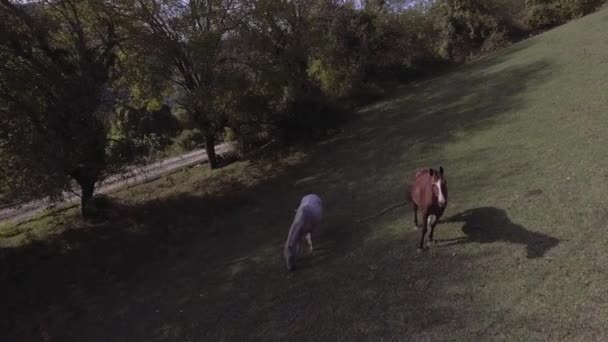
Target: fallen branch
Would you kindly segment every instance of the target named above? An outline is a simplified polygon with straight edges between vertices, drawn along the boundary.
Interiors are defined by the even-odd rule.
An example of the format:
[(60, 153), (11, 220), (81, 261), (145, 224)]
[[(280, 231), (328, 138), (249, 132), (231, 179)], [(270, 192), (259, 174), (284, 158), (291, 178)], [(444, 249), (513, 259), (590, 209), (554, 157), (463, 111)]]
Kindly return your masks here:
[(391, 210), (395, 209), (395, 208), (403, 206), (409, 203), (411, 201), (407, 200), (409, 201), (404, 201), (385, 208), (379, 213), (371, 216), (360, 219), (355, 222), (360, 223), (361, 223), (380, 216)]
[(242, 157), (247, 158), (251, 158), (255, 156), (257, 156), (264, 152), (264, 150), (265, 150), (272, 146), (279, 141), (275, 139), (274, 139), (269, 142), (258, 148), (251, 151), (247, 153)]
[(244, 261), (250, 258), (248, 257), (244, 257), (239, 259), (238, 259), (228, 263), (225, 265), (230, 265), (238, 263), (242, 261)]

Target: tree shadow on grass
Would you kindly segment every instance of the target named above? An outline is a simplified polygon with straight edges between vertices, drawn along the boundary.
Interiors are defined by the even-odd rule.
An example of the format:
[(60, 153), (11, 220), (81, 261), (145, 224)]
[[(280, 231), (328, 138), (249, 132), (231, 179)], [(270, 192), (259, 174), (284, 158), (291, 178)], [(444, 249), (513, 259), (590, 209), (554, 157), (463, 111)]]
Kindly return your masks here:
[[(422, 142), (430, 148), (455, 138), (455, 134), (461, 134), (483, 129), (504, 119), (501, 114), (518, 109), (521, 104), (519, 97), (527, 87), (539, 85), (551, 72), (550, 62), (539, 60), (527, 64), (509, 66), (497, 71), (481, 72), (475, 68), (475, 72), (460, 71), (449, 78), (442, 78), (419, 87), (411, 88), (409, 94), (388, 102), (378, 110), (383, 118), (382, 122), (373, 124), (372, 121), (380, 119), (375, 115), (368, 115), (364, 120), (370, 124), (366, 131), (369, 138), (375, 142), (405, 149), (409, 144)], [(384, 138), (378, 141), (371, 138), (380, 136)]]
[(481, 244), (499, 242), (501, 241), (525, 245), (527, 253), (527, 258), (532, 259), (543, 257), (546, 252), (559, 244), (560, 240), (551, 236), (542, 233), (531, 231), (518, 224), (512, 222), (504, 210), (492, 207), (481, 207), (468, 210), (452, 216), (441, 221), (448, 223), (451, 222), (463, 222), (462, 230), (466, 237), (446, 240), (437, 240), (441, 242), (448, 242), (448, 245), (455, 245), (475, 242)]
[(357, 181), (360, 188), (376, 188), (381, 195), (376, 202), (372, 199), (370, 203), (377, 203), (380, 208), (405, 199), (405, 180), (409, 172), (423, 165), (442, 163), (437, 152), (449, 142), (460, 139), (471, 133), (486, 129), (512, 118), (504, 114), (516, 112), (523, 104), (521, 96), (529, 88), (541, 84), (551, 73), (551, 63), (541, 59), (528, 63), (506, 66), (498, 70), (483, 71), (473, 68), (455, 72), (451, 77), (434, 80), (418, 86), (403, 86), (405, 95), (371, 106), (359, 113), (360, 118), (355, 130), (346, 129), (344, 139), (347, 143), (325, 146), (320, 149), (328, 152), (325, 158), (323, 154), (316, 158), (320, 165), (344, 165), (343, 171)]

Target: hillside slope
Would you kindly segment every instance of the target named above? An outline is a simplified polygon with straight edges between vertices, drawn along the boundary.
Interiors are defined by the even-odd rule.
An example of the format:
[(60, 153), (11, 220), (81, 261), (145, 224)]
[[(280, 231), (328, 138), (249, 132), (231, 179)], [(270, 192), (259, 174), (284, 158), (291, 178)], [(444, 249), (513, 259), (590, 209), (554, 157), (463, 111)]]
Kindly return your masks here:
[[(510, 47), (500, 53), (436, 79), (393, 89), (389, 98), (359, 111), (357, 120), (345, 128), (342, 134), (306, 152), (296, 153), (271, 164), (240, 162), (212, 174), (195, 169), (115, 195), (123, 213), (98, 227), (69, 231), (48, 243), (66, 251), (40, 265), (27, 248), (16, 251), (30, 271), (16, 286), (4, 281), (1, 300), (20, 317), (31, 317), (78, 341), (267, 340), (455, 339), (519, 339), (598, 340), (607, 338), (608, 232), (606, 137), (608, 121), (608, 11), (604, 10)], [(450, 199), (444, 222), (437, 227), (438, 245), (419, 256), (414, 246), (420, 234), (412, 230), (412, 211), (405, 207), (360, 225), (354, 221), (405, 199), (406, 180), (413, 169), (425, 165), (445, 167), (448, 179)], [(298, 273), (286, 274), (280, 251), (300, 196), (315, 191), (326, 201), (326, 222), (315, 241), (316, 255), (303, 263)], [(35, 333), (37, 324), (18, 322), (12, 327), (15, 335)], [(38, 285), (39, 278), (53, 279)]]

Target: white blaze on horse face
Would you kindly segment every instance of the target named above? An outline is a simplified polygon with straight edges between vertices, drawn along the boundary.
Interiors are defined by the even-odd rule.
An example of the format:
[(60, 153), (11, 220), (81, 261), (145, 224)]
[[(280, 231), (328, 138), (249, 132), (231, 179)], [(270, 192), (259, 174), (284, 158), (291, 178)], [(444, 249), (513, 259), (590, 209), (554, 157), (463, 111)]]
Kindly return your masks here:
[(446, 201), (445, 197), (443, 193), (441, 184), (441, 180), (439, 180), (435, 182), (434, 185), (437, 189), (438, 203), (438, 204), (441, 208), (442, 207), (445, 205)]

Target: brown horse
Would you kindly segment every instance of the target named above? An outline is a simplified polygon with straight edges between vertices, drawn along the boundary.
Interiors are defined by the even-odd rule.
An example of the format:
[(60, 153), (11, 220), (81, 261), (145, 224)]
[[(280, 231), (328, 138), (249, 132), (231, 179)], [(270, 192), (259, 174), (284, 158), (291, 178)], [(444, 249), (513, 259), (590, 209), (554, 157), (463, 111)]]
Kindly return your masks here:
[(418, 211), (422, 212), (422, 234), (418, 248), (419, 253), (424, 249), (424, 242), (427, 231), (430, 229), (429, 238), (429, 245), (434, 242), (433, 237), (434, 229), (438, 221), (443, 214), (447, 206), (448, 200), (447, 182), (444, 176), (444, 169), (440, 166), (438, 172), (432, 168), (424, 168), (417, 171), (409, 189), (410, 199), (412, 203), (414, 212), (414, 222), (416, 231), (420, 227), (418, 220)]

